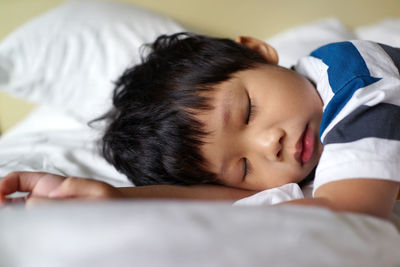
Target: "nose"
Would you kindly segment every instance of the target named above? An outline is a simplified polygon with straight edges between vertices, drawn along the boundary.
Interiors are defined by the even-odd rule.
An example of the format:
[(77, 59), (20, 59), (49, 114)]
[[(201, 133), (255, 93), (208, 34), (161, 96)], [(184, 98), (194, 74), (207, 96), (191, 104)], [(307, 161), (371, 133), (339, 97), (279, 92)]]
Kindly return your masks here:
[(283, 161), (283, 143), (285, 135), (285, 131), (280, 128), (271, 128), (260, 132), (255, 138), (254, 142), (254, 146), (258, 153), (263, 157), (270, 161)]

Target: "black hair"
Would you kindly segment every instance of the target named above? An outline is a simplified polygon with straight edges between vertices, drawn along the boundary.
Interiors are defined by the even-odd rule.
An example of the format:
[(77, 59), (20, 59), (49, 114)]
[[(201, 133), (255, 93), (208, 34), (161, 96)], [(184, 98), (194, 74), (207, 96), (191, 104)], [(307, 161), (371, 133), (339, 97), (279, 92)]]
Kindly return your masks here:
[(207, 132), (204, 131), (204, 125), (193, 116), (199, 111), (212, 109), (207, 98), (201, 93), (213, 90), (213, 86), (231, 78), (235, 72), (255, 67), (260, 64), (268, 64), (262, 55), (230, 39), (216, 38), (190, 33), (177, 33), (170, 35), (162, 35), (157, 38), (154, 43), (143, 46), (151, 51), (146, 55), (142, 55), (142, 63), (127, 69), (118, 80), (113, 95), (113, 108), (101, 118), (107, 120), (107, 125), (102, 141), (102, 152), (107, 161), (114, 165), (118, 171), (122, 172), (136, 185), (167, 184), (189, 184), (216, 183), (216, 175), (208, 170), (200, 149)]

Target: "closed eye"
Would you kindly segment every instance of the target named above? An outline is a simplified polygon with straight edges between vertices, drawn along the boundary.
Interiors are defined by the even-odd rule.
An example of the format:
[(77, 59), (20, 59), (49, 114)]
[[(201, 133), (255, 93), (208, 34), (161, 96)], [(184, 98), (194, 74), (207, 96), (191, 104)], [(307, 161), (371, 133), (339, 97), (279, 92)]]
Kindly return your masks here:
[(247, 91), (248, 103), (248, 112), (246, 120), (246, 124), (248, 124), (250, 121), (254, 113), (254, 110), (255, 108), (252, 102), (252, 100)]
[(247, 158), (243, 158), (244, 170), (243, 174), (243, 178), (242, 179), (244, 180), (250, 172), (249, 162), (248, 162)]

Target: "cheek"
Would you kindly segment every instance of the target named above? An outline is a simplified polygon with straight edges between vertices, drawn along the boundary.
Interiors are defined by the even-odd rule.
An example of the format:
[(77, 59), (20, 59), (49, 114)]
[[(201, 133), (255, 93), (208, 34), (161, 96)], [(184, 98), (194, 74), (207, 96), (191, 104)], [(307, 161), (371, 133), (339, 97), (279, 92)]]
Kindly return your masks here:
[(288, 170), (283, 169), (264, 162), (262, 164), (258, 164), (258, 167), (254, 166), (256, 169), (246, 182), (252, 189), (257, 190), (263, 190), (280, 186), (288, 182), (291, 175), (288, 175)]

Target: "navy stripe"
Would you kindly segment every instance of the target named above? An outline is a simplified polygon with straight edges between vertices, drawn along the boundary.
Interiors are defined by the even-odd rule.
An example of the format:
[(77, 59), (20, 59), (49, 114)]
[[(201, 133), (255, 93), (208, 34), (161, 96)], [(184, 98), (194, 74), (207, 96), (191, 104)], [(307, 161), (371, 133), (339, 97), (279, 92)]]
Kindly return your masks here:
[(382, 44), (379, 44), (383, 49), (391, 58), (394, 64), (397, 68), (399, 73), (400, 73), (400, 48), (396, 48), (386, 45)]
[(311, 53), (311, 56), (321, 59), (328, 67), (327, 71), (329, 79), (329, 83), (333, 93), (335, 94), (325, 109), (320, 128), (321, 136), (326, 128), (347, 103), (358, 89), (365, 87), (381, 79), (372, 77), (366, 64), (362, 56), (352, 42), (339, 42), (325, 45)]
[(363, 105), (359, 107), (333, 127), (333, 128), (325, 137), (323, 143), (324, 145), (334, 143), (344, 143), (351, 142), (365, 138), (374, 137), (392, 140), (400, 140), (400, 107), (392, 104), (385, 103), (381, 103), (375, 106), (369, 106)]

